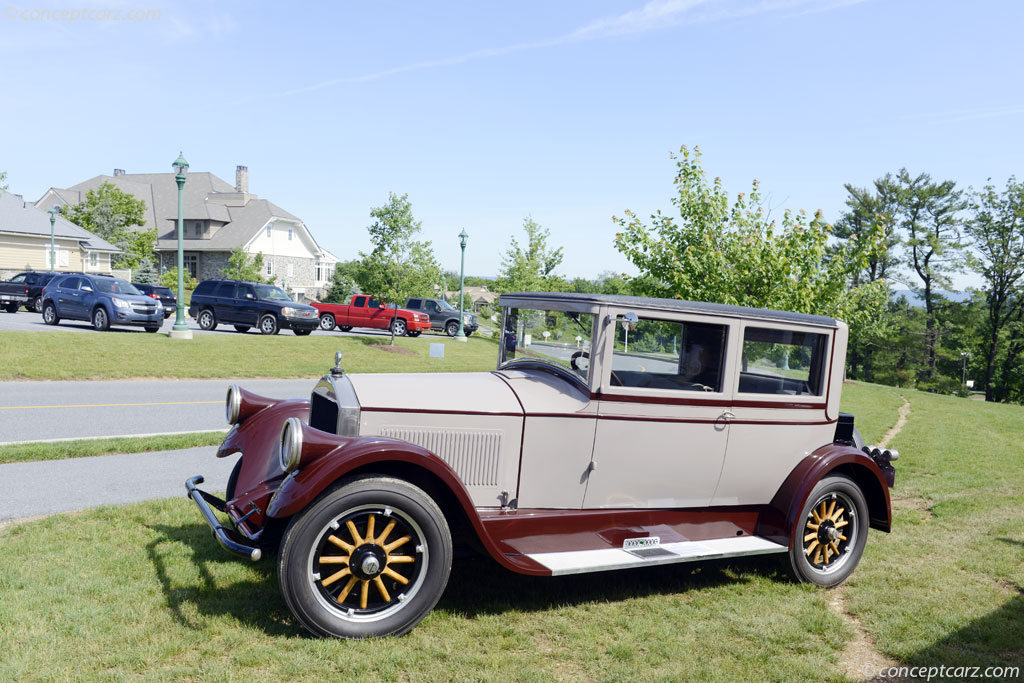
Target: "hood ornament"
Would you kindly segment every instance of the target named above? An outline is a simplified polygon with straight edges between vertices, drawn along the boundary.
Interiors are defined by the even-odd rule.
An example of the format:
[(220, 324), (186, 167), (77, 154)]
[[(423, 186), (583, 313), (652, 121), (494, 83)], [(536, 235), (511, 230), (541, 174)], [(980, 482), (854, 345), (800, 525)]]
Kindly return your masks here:
[(342, 353), (339, 349), (335, 354), (335, 365), (330, 371), (331, 375), (336, 376), (340, 376), (344, 374), (344, 371), (341, 367)]

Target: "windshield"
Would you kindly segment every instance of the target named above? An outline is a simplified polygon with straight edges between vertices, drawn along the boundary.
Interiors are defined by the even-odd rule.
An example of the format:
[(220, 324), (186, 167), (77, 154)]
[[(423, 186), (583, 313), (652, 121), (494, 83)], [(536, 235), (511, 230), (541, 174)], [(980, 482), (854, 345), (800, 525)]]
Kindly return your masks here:
[(288, 302), (292, 300), (289, 297), (281, 288), (270, 285), (255, 285), (256, 289), (257, 295), (260, 300), (275, 301), (283, 301)]
[(568, 369), (585, 381), (589, 378), (590, 352), (593, 329), (593, 315), (588, 313), (527, 309), (505, 308), (502, 315), (502, 339), (499, 369), (514, 360), (527, 359)]
[(133, 285), (125, 280), (115, 279), (102, 279), (98, 278), (94, 281), (97, 292), (111, 294), (138, 295), (142, 293)]
[(446, 301), (442, 300), (438, 300), (437, 302), (442, 310), (448, 311), (452, 311), (457, 310), (453, 306)]

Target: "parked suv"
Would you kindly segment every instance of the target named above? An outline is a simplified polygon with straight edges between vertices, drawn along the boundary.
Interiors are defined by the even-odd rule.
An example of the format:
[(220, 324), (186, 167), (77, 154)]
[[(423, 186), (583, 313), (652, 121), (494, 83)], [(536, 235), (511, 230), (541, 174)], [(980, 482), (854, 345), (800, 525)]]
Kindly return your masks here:
[(49, 282), (42, 292), (42, 312), (44, 323), (57, 326), (62, 318), (90, 321), (96, 330), (105, 331), (112, 325), (141, 326), (151, 333), (155, 333), (160, 327), (164, 319), (163, 305), (158, 301), (144, 295), (129, 282), (116, 277), (91, 275), (64, 275)]
[(134, 286), (143, 294), (161, 302), (164, 308), (164, 315), (165, 319), (174, 313), (176, 309), (177, 301), (176, 297), (171, 289), (163, 286), (140, 283), (133, 283)]
[[(459, 310), (442, 299), (420, 298), (410, 298), (406, 304), (405, 308), (415, 311), (419, 311), (429, 314), (432, 331), (443, 331), (453, 337), (457, 335), (459, 324)], [(463, 315), (463, 328), (465, 336), (469, 336), (479, 328), (478, 315), (466, 311)]]
[(282, 289), (274, 285), (230, 280), (205, 280), (199, 284), (192, 295), (189, 312), (203, 330), (213, 330), (221, 323), (231, 324), (237, 332), (243, 333), (255, 326), (263, 334), (276, 334), (282, 329), (292, 329), (295, 334), (302, 336), (308, 335), (320, 325), (318, 311), (311, 306), (294, 302)]

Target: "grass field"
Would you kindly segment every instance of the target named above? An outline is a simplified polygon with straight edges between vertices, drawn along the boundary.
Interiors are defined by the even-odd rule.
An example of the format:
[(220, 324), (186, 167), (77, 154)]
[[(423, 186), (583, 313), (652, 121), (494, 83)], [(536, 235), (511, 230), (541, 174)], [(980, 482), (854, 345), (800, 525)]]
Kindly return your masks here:
[[(431, 372), (489, 370), (496, 366), (497, 344), (493, 340), (474, 336), (465, 344), (434, 335), (415, 338), (396, 338), (395, 345), (400, 351), (388, 348), (390, 337), (350, 337), (319, 335), (297, 337), (287, 331), (273, 337), (254, 334), (196, 335), (191, 341), (173, 341), (161, 335), (104, 333), (82, 334), (63, 332), (9, 332), (0, 332), (0, 381), (73, 379), (78, 380), (156, 377), (191, 378), (318, 377), (332, 366), (335, 351), (341, 350), (344, 356), (343, 367), (349, 372)], [(445, 358), (430, 358), (430, 343), (444, 343)]]
[[(170, 500), (52, 517), (0, 530), (0, 680), (167, 678), (231, 680), (528, 680), (844, 680), (838, 665), (855, 630), (827, 605), (833, 592), (790, 583), (769, 558), (544, 579), (515, 576), (485, 559), (457, 559), (447, 591), (436, 609), (406, 638), (349, 643), (311, 639), (293, 622), (277, 591), (273, 562), (253, 564), (226, 556), (188, 501)], [(1024, 409), (901, 390), (913, 407), (909, 421), (892, 445), (900, 449), (893, 534), (871, 533), (863, 562), (843, 590), (849, 609), (879, 649), (902, 663), (917, 665), (1024, 665), (1021, 637), (1024, 627), (1024, 464), (1019, 450), (1024, 437)], [(854, 413), (867, 440), (876, 441), (893, 423), (902, 400), (892, 388), (849, 384), (844, 390), (844, 408)]]
[(0, 446), (0, 464), (97, 456), (119, 453), (137, 453), (154, 451), (183, 449), (204, 446), (219, 445), (225, 437), (225, 431), (190, 433), (140, 437), (122, 437), (60, 441), (19, 443)]

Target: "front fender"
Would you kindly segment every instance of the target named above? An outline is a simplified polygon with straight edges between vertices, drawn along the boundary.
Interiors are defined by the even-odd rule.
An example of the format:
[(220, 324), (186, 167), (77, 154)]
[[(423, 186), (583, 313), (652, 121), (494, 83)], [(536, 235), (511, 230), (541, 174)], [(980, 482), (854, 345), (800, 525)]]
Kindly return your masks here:
[(793, 470), (779, 489), (759, 519), (756, 534), (780, 544), (790, 545), (795, 537), (800, 513), (814, 486), (824, 477), (832, 473), (847, 475), (859, 485), (867, 501), (871, 528), (889, 532), (891, 528), (891, 504), (886, 477), (874, 460), (856, 448), (833, 443), (821, 447), (802, 460)]
[(310, 400), (293, 399), (279, 401), (261, 409), (230, 430), (217, 452), (217, 457), (224, 457), (241, 451), (243, 455), (235, 492), (246, 492), (269, 480), (283, 476), (279, 459), (280, 435), (285, 421), (290, 417), (296, 417), (304, 421), (309, 419)]

